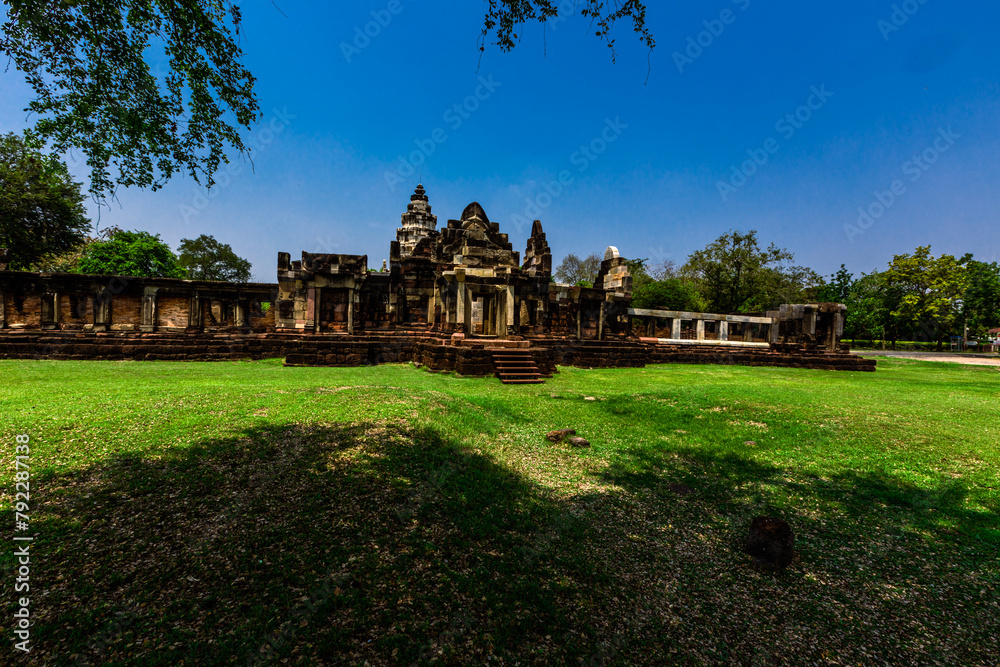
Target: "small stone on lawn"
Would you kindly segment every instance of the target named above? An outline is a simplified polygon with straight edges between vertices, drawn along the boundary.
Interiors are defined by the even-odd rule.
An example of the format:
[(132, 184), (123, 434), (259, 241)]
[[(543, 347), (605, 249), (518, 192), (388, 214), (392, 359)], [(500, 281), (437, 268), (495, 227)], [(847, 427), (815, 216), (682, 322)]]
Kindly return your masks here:
[(557, 430), (554, 430), (548, 433), (546, 437), (551, 443), (557, 443), (569, 436), (572, 436), (576, 434), (575, 429), (561, 429)]

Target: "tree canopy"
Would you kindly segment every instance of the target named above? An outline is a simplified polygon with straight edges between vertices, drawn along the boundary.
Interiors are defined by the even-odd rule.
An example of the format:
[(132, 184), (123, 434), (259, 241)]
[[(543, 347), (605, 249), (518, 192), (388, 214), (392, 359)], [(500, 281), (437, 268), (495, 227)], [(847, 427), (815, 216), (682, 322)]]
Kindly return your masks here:
[[(90, 170), (90, 194), (101, 202), (119, 186), (158, 189), (177, 172), (185, 173), (210, 188), (220, 165), (228, 162), (228, 150), (249, 154), (240, 134), (261, 118), (252, 74), (241, 62), (243, 53), (239, 43), (242, 15), (239, 7), (228, 0), (192, 0), (181, 3), (164, 0), (79, 1), (32, 0), (2, 0), (8, 13), (0, 31), (0, 56), (6, 56), (35, 92), (26, 110), (37, 116), (35, 129), (57, 154), (79, 148)], [(527, 22), (545, 23), (560, 18), (561, 0), (488, 0), (479, 47), (483, 51), (490, 36), (504, 53), (515, 47)], [(596, 36), (616, 54), (612, 32), (617, 22), (628, 21), (640, 40), (652, 49), (656, 43), (646, 25), (646, 6), (639, 0), (586, 0), (571, 7), (589, 20)]]
[(24, 136), (9, 133), (0, 136), (0, 246), (10, 250), (10, 270), (27, 270), (46, 255), (67, 252), (83, 241), (91, 225), (83, 206), (84, 196), (81, 191), (81, 184), (73, 182), (65, 164), (41, 152), (42, 142), (30, 132)]
[(555, 270), (553, 275), (562, 283), (574, 285), (585, 283), (587, 287), (592, 286), (592, 282), (600, 270), (601, 257), (594, 252), (581, 260), (576, 254), (570, 253), (563, 260)]
[(185, 272), (178, 266), (176, 257), (169, 247), (157, 236), (144, 231), (124, 231), (116, 229), (108, 235), (107, 240), (91, 243), (79, 263), (79, 269), (82, 273), (145, 277), (184, 278)]
[[(238, 7), (223, 0), (197, 0), (181, 3), (165, 0), (81, 1), (4, 0), (8, 14), (0, 35), (0, 55), (6, 55), (25, 76), (35, 95), (27, 110), (38, 116), (35, 131), (60, 154), (74, 147), (82, 150), (90, 170), (90, 192), (99, 199), (114, 192), (116, 185), (158, 188), (177, 171), (184, 171), (209, 187), (229, 147), (246, 152), (237, 125), (249, 128), (260, 116), (253, 88), (255, 79), (241, 63), (242, 52), (236, 41), (242, 16)], [(149, 65), (158, 49), (166, 63), (166, 71), (158, 76)]]
[(935, 258), (930, 251), (930, 246), (920, 246), (911, 254), (895, 255), (884, 275), (888, 287), (898, 287), (903, 295), (892, 314), (906, 327), (922, 329), (925, 333), (923, 337), (941, 342), (946, 335), (955, 328), (961, 308), (961, 300), (965, 292), (966, 281), (965, 268), (954, 256), (945, 254)]
[(237, 256), (229, 245), (220, 243), (212, 236), (202, 234), (196, 239), (182, 239), (178, 249), (179, 253), (178, 265), (187, 273), (187, 277), (191, 279), (217, 281), (245, 282), (250, 279), (251, 262)]
[(966, 263), (966, 288), (962, 302), (962, 315), (971, 335), (984, 336), (989, 328), (1000, 325), (1000, 265), (996, 261), (989, 263), (969, 259)]
[(730, 230), (702, 250), (692, 252), (682, 270), (698, 282), (709, 309), (714, 312), (727, 313), (765, 310), (781, 303), (794, 303), (802, 301), (806, 291), (821, 284), (821, 278), (811, 269), (793, 265), (794, 257), (788, 250), (779, 248), (772, 243), (765, 249), (759, 247), (756, 229), (745, 233)]

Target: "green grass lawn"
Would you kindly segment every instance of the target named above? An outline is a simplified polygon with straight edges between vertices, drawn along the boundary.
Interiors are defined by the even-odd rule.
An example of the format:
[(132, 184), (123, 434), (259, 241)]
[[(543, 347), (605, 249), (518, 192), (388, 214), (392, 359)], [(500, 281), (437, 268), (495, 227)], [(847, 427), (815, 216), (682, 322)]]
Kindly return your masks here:
[[(772, 368), (671, 365), (601, 370), (564, 369), (544, 385), (514, 386), (394, 365), (370, 368), (284, 368), (279, 360), (230, 363), (0, 361), (4, 474), (0, 502), (13, 527), (15, 435), (30, 435), (32, 663), (129, 665), (302, 664), (463, 664), (996, 665), (1000, 649), (1000, 371), (995, 368), (881, 358), (875, 374)], [(752, 517), (764, 514), (784, 518), (796, 533), (797, 559), (781, 574), (757, 569), (740, 548)], [(546, 431), (570, 426), (593, 444), (586, 450), (546, 442)], [(13, 547), (0, 554), (7, 577), (14, 577)], [(8, 620), (15, 610), (12, 586), (5, 584)], [(17, 659), (8, 643), (0, 663)]]

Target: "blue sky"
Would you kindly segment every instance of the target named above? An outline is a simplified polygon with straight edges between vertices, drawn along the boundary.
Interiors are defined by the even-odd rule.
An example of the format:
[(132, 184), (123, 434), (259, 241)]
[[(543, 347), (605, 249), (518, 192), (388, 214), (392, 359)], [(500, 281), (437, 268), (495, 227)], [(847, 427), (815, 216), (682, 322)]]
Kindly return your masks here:
[[(256, 280), (273, 281), (277, 251), (368, 254), (370, 266), (381, 265), (415, 184), (423, 181), (441, 226), (477, 199), (522, 253), (533, 217), (541, 219), (557, 264), (566, 253), (589, 254), (615, 244), (625, 257), (682, 260), (729, 229), (757, 229), (761, 239), (792, 250), (798, 262), (829, 275), (842, 263), (855, 273), (883, 268), (893, 255), (930, 243), (935, 254), (972, 252), (984, 261), (1000, 260), (1000, 82), (1000, 4), (930, 0), (805, 3), (719, 0), (688, 5), (650, 2), (647, 21), (658, 43), (651, 55), (624, 24), (616, 29), (617, 63), (586, 20), (572, 13), (549, 27), (527, 25), (519, 47), (506, 54), (489, 45), (480, 58), (478, 42), (486, 2), (426, 3), (402, 0), (321, 4), (280, 0), (244, 4), (246, 63), (255, 76), (264, 119), (248, 133), (254, 166), (239, 159), (207, 195), (189, 179), (177, 178), (159, 192), (129, 190), (100, 215), (100, 224), (157, 232), (175, 248), (181, 239), (209, 233), (252, 261)], [(15, 71), (0, 74), (0, 131), (23, 129), (29, 91)], [(68, 157), (79, 179), (86, 177), (81, 160)]]

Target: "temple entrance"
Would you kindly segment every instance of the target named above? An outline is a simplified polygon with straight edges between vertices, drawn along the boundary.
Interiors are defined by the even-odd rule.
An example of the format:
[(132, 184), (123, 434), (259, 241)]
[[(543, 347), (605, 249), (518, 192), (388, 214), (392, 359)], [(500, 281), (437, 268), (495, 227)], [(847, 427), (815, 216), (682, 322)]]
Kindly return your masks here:
[(465, 314), (467, 331), (474, 336), (506, 338), (507, 332), (507, 291), (489, 286), (476, 285), (468, 287)]
[(472, 333), (484, 336), (497, 336), (499, 331), (505, 332), (505, 328), (501, 327), (499, 320), (500, 309), (497, 305), (501, 298), (498, 293), (473, 295), (472, 320)]

